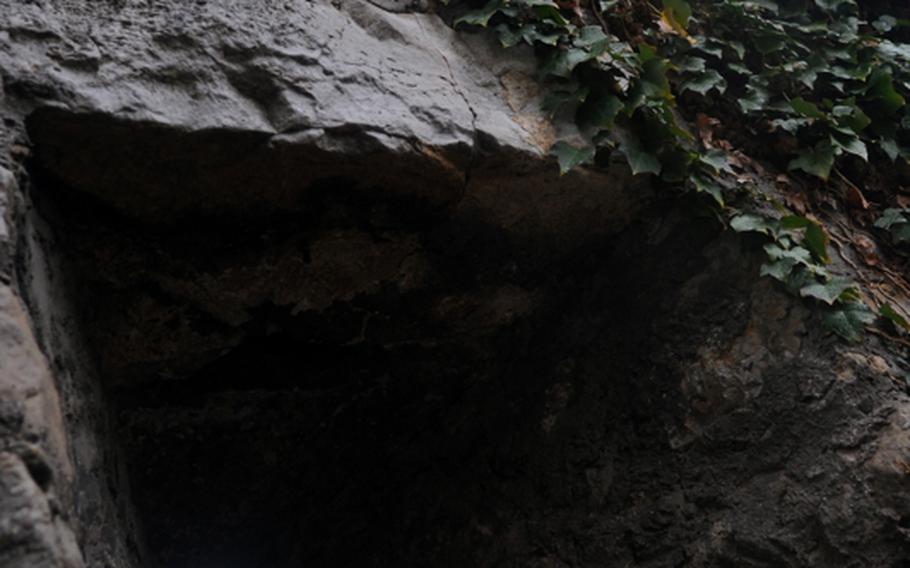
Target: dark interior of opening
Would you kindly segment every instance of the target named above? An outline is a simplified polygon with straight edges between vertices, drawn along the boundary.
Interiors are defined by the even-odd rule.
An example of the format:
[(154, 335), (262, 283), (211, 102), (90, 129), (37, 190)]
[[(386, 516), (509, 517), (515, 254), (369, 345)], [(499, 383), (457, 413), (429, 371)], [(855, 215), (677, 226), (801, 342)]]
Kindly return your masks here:
[[(667, 430), (681, 421), (678, 387), (672, 360), (690, 357), (699, 344), (680, 340), (703, 327), (699, 319), (671, 316), (678, 286), (702, 268), (704, 260), (694, 252), (715, 233), (711, 223), (633, 225), (623, 234), (541, 262), (534, 242), (516, 242), (493, 228), (453, 218), (416, 200), (380, 198), (345, 179), (325, 180), (302, 211), (227, 222), (211, 215), (189, 223), (163, 226), (126, 216), (56, 177), (36, 160), (34, 198), (74, 276), (83, 324), (111, 401), (134, 500), (144, 528), (149, 567), (424, 566), (529, 565), (542, 559), (574, 556), (576, 561), (618, 562), (664, 554), (667, 526), (684, 518), (686, 512), (671, 502), (643, 521), (641, 494), (657, 494), (678, 482), (682, 466), (667, 467)], [(291, 254), (314, 263), (321, 245), (352, 234), (373, 246), (412, 245), (400, 265), (420, 261), (420, 284), (364, 270), (344, 274), (349, 292), (314, 306), (262, 293), (265, 280), (282, 277), (282, 270), (262, 266)], [(334, 282), (319, 275), (294, 281), (299, 298), (310, 298), (308, 287)], [(586, 532), (599, 535), (570, 553), (560, 544)], [(657, 346), (675, 341), (690, 351), (659, 355)], [(734, 294), (732, 282), (718, 281), (716, 297)], [(737, 321), (706, 308), (700, 317)]]

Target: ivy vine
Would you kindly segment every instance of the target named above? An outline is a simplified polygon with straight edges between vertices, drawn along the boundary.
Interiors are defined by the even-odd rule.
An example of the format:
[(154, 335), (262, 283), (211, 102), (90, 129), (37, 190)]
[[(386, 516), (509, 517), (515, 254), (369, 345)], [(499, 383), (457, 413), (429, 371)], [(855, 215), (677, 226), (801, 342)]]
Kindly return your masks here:
[[(767, 259), (760, 272), (781, 282), (792, 293), (830, 307), (824, 320), (842, 338), (855, 342), (876, 316), (863, 301), (858, 285), (829, 273), (828, 235), (820, 222), (809, 214), (797, 214), (737, 176), (732, 148), (696, 133), (682, 112), (698, 116), (700, 110), (720, 109), (746, 131), (759, 132), (775, 143), (766, 152), (796, 175), (826, 182), (842, 161), (887, 162), (910, 159), (910, 45), (900, 40), (910, 22), (884, 14), (869, 22), (862, 18), (856, 0), (663, 0), (659, 7), (641, 0), (488, 0), (481, 4), (462, 2), (454, 25), (490, 28), (505, 48), (528, 43), (540, 56), (540, 73), (551, 87), (543, 105), (549, 114), (572, 113), (582, 139), (558, 142), (551, 148), (562, 173), (595, 160), (600, 153), (621, 152), (634, 174), (650, 174), (675, 188), (704, 195), (733, 231), (763, 234)], [(876, 225), (893, 233), (896, 242), (910, 241), (910, 209), (888, 211)], [(907, 321), (886, 304), (877, 313), (907, 331)]]

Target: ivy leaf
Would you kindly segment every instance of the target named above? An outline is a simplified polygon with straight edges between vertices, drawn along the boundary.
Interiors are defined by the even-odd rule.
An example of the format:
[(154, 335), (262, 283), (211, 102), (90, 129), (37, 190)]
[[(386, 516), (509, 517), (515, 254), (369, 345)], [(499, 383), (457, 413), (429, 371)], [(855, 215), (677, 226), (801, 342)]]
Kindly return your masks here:
[(807, 61), (800, 61), (794, 68), (793, 77), (803, 84), (808, 90), (813, 90), (819, 73), (826, 71), (828, 66), (827, 62), (822, 55), (816, 52), (811, 55)]
[(638, 147), (622, 146), (623, 150), (634, 175), (638, 175), (644, 173), (649, 173), (657, 175), (662, 171), (662, 165), (659, 159), (655, 156), (647, 152), (642, 150)]
[(697, 73), (704, 72), (706, 68), (706, 63), (705, 59), (698, 57), (688, 56), (678, 61), (675, 65), (676, 69), (681, 72)]
[(825, 114), (820, 111), (816, 105), (810, 102), (806, 101), (802, 97), (798, 97), (791, 100), (790, 103), (791, 107), (798, 113), (808, 118), (821, 119), (825, 118)]
[(891, 229), (891, 227), (898, 224), (902, 224), (910, 222), (904, 214), (904, 209), (889, 208), (884, 211), (883, 216), (874, 223), (874, 226), (885, 229)]
[(738, 102), (743, 112), (746, 113), (754, 112), (763, 110), (771, 97), (766, 85), (758, 76), (753, 76), (750, 80), (746, 88), (746, 95), (740, 98)]
[(822, 141), (813, 148), (801, 151), (797, 158), (791, 161), (788, 167), (789, 170), (802, 170), (823, 180), (827, 181), (834, 163), (835, 152), (833, 147), (829, 141)]
[(753, 10), (757, 10), (761, 9), (766, 10), (776, 15), (780, 11), (777, 3), (771, 0), (751, 0), (743, 3), (744, 6)]
[(811, 124), (812, 120), (805, 118), (794, 118), (792, 119), (778, 119), (772, 120), (770, 124), (773, 128), (783, 130), (794, 135), (802, 128)]
[(551, 147), (550, 154), (555, 156), (558, 160), (561, 176), (580, 164), (590, 162), (596, 153), (596, 149), (592, 146), (587, 146), (580, 148), (571, 145), (563, 141), (559, 141)]
[(882, 40), (878, 45), (878, 51), (882, 57), (882, 60), (887, 61), (907, 62), (910, 61), (910, 45), (903, 43), (897, 44), (888, 40)]
[(881, 306), (879, 313), (881, 316), (891, 321), (897, 326), (907, 331), (910, 331), (910, 323), (901, 315), (888, 304), (886, 303)]
[(697, 42), (689, 35), (687, 28), (692, 12), (690, 5), (684, 0), (663, 0), (663, 4), (664, 8), (661, 12), (660, 23), (663, 29), (671, 30), (687, 40), (693, 45)]
[(838, 149), (857, 156), (868, 162), (868, 151), (864, 142), (857, 136), (850, 131), (848, 133), (838, 132), (834, 133), (830, 139), (833, 145)]
[(898, 22), (893, 16), (887, 15), (883, 15), (871, 24), (880, 34), (884, 34), (891, 31), (896, 26)]
[(585, 121), (600, 129), (610, 130), (614, 127), (616, 118), (623, 109), (625, 103), (615, 95), (607, 93), (599, 96), (592, 96), (584, 107)]
[(800, 289), (810, 283), (815, 281), (815, 277), (811, 270), (812, 269), (795, 269), (790, 275), (784, 283), (789, 293), (798, 296)]
[(684, 31), (688, 26), (689, 20), (692, 14), (691, 6), (684, 0), (663, 0), (664, 11), (676, 25)]
[(634, 175), (645, 173), (660, 174), (662, 167), (660, 160), (654, 155), (643, 148), (639, 139), (635, 134), (629, 131), (625, 131), (619, 135), (621, 141), (620, 148), (625, 155)]
[(640, 85), (644, 94), (649, 100), (672, 101), (673, 97), (669, 83), (664, 75), (655, 74), (645, 78), (641, 81)]
[(491, 17), (505, 7), (505, 0), (489, 0), (483, 7), (469, 12), (456, 19), (453, 25), (457, 25), (463, 23), (471, 25), (476, 25), (486, 27)]
[(784, 217), (780, 221), (781, 228), (788, 230), (805, 229), (814, 224), (815, 223), (808, 218), (796, 215), (789, 215)]
[(793, 259), (787, 258), (782, 258), (776, 261), (762, 264), (760, 272), (760, 276), (770, 276), (775, 279), (782, 282), (787, 282), (788, 279), (797, 263)]
[(690, 177), (697, 192), (702, 193), (706, 193), (712, 197), (721, 208), (725, 207), (722, 187), (709, 177), (696, 173)]
[(817, 6), (830, 14), (834, 14), (843, 6), (849, 6), (856, 7), (855, 0), (814, 0)]
[(851, 129), (858, 134), (871, 124), (871, 119), (850, 99), (849, 104), (834, 106), (831, 113), (834, 116), (838, 123)]
[(804, 229), (805, 233), (802, 244), (809, 250), (816, 259), (825, 264), (830, 263), (830, 258), (827, 251), (827, 246), (829, 238), (820, 224), (820, 223), (802, 216), (790, 215), (783, 217), (780, 221), (780, 225), (784, 230), (791, 231)]
[(777, 227), (777, 222), (760, 216), (748, 214), (744, 214), (731, 219), (730, 226), (735, 232), (758, 232), (769, 236), (775, 234)]
[(584, 26), (579, 32), (573, 43), (579, 47), (585, 47), (600, 46), (598, 45), (609, 40), (608, 36), (603, 31), (599, 26)]
[(693, 134), (679, 125), (676, 120), (676, 116), (673, 111), (673, 108), (668, 104), (660, 104), (660, 114), (662, 126), (666, 128), (670, 133), (678, 139), (682, 139), (691, 142), (695, 140)]
[(557, 33), (541, 33), (535, 24), (527, 24), (516, 30), (506, 24), (501, 24), (495, 28), (501, 43), (504, 47), (512, 47), (523, 41), (525, 44), (532, 45), (536, 42), (555, 47), (558, 43), (561, 36)]
[(878, 101), (881, 108), (886, 114), (893, 114), (898, 110), (905, 105), (905, 99), (895, 90), (891, 73), (886, 68), (878, 68), (873, 72), (868, 81), (867, 92), (873, 99)]
[(727, 63), (727, 67), (729, 70), (741, 75), (747, 76), (752, 75), (752, 71), (746, 66), (742, 64), (738, 63)]
[(723, 48), (719, 45), (708, 45), (708, 40), (702, 36), (698, 36), (696, 39), (697, 43), (695, 49), (705, 54), (721, 60), (723, 59)]
[(549, 74), (563, 78), (569, 78), (575, 67), (584, 62), (593, 59), (597, 57), (598, 53), (584, 48), (572, 47), (572, 48), (556, 50), (547, 63), (543, 66), (542, 70), (545, 74)]
[(723, 94), (727, 88), (727, 83), (724, 77), (714, 69), (710, 69), (692, 78), (687, 80), (680, 85), (680, 93), (690, 90), (694, 91), (702, 95), (704, 95), (712, 89), (716, 89), (719, 94)]
[(879, 146), (892, 161), (896, 161), (896, 160), (900, 155), (900, 149), (898, 145), (894, 139), (888, 138), (883, 138), (879, 140)]
[(730, 165), (729, 161), (726, 154), (723, 150), (715, 149), (710, 149), (699, 157), (699, 161), (713, 169), (717, 173), (723, 172), (731, 174), (735, 173)]
[(812, 259), (810, 251), (802, 247), (798, 246), (791, 248), (785, 248), (773, 243), (764, 245), (764, 249), (770, 260), (775, 261), (786, 259), (791, 261), (795, 264), (799, 264), (810, 268), (812, 264)]
[(740, 60), (744, 58), (746, 51), (746, 49), (742, 42), (736, 41), (730, 41), (725, 43), (726, 46), (730, 47)]
[(898, 244), (910, 241), (910, 220), (906, 215), (907, 210), (890, 208), (886, 210), (881, 218), (875, 222), (874, 226), (890, 231), (894, 240)]
[(758, 51), (763, 55), (767, 55), (782, 49), (787, 43), (788, 38), (786, 34), (764, 30), (756, 34), (753, 40)]
[(691, 176), (690, 166), (698, 156), (696, 152), (691, 152), (681, 148), (666, 148), (659, 154), (659, 159), (661, 163), (661, 178), (665, 181), (676, 183), (683, 183)]
[(501, 24), (494, 28), (498, 35), (501, 45), (506, 48), (513, 47), (519, 43), (524, 39), (522, 32), (526, 26), (523, 27), (519, 30), (515, 30), (507, 24)]
[(829, 264), (831, 261), (827, 251), (827, 246), (829, 238), (819, 223), (811, 223), (806, 229), (803, 243), (812, 253), (817, 259), (825, 264)]
[(534, 6), (534, 10), (538, 17), (544, 20), (550, 20), (559, 26), (564, 27), (570, 23), (560, 14), (559, 8), (553, 3), (546, 2)]
[(800, 296), (805, 297), (811, 297), (819, 300), (829, 305), (833, 305), (837, 301), (849, 290), (853, 289), (855, 295), (855, 284), (847, 280), (833, 280), (826, 283), (817, 283), (811, 284), (800, 289)]
[(541, 106), (544, 111), (552, 118), (563, 106), (570, 105), (577, 105), (586, 101), (589, 93), (589, 88), (585, 86), (572, 90), (563, 90), (551, 91), (545, 96)]
[(652, 47), (646, 43), (642, 43), (638, 45), (638, 54), (637, 56), (640, 64), (645, 65), (652, 61), (659, 59), (659, 57), (656, 50)]
[(844, 339), (850, 342), (857, 342), (861, 339), (864, 326), (873, 322), (875, 318), (874, 314), (861, 302), (851, 302), (838, 309), (826, 314), (824, 320), (825, 325), (832, 331)]

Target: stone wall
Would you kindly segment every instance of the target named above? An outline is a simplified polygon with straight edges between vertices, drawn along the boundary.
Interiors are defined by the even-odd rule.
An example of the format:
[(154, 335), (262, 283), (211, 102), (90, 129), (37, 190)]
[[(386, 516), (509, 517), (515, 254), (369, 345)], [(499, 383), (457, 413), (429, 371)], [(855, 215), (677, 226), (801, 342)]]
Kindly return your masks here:
[[(68, 450), (68, 441), (59, 394), (47, 362), (34, 337), (28, 315), (19, 297), (10, 286), (9, 272), (5, 272), (5, 279), (0, 282), (0, 345), (2, 349), (0, 360), (0, 536), (0, 565), (13, 567), (50, 566), (83, 566), (82, 557), (74, 535), (69, 525), (71, 506), (66, 494), (73, 484), (74, 468)], [(0, 206), (4, 219), (0, 236), (0, 250), (11, 250), (8, 209)], [(9, 195), (16, 190), (11, 174), (0, 168), (3, 195)]]
[(248, 566), (907, 566), (910, 560), (910, 415), (904, 354), (870, 336), (862, 346), (846, 346), (825, 334), (817, 315), (758, 276), (758, 247), (691, 213), (696, 204), (667, 198), (614, 159), (561, 176), (546, 151), (556, 136), (572, 137), (572, 127), (542, 115), (532, 53), (500, 50), (484, 36), (454, 33), (425, 1), (185, 2), (0, 1), (0, 497), (0, 567)]

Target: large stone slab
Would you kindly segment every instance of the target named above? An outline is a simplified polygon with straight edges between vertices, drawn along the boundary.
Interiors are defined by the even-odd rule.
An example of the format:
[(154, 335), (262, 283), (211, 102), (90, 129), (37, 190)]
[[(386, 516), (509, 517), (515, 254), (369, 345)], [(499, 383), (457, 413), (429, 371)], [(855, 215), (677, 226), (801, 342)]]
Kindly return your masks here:
[(128, 214), (153, 222), (174, 221), (200, 214), (245, 215), (304, 209), (311, 189), (325, 180), (347, 179), (373, 191), (416, 197), (433, 205), (502, 228), (521, 238), (541, 236), (566, 246), (620, 229), (648, 192), (632, 184), (625, 166), (585, 170), (560, 177), (547, 153), (557, 136), (573, 136), (573, 131), (558, 133), (540, 110), (541, 96), (531, 52), (517, 49), (507, 55), (485, 35), (456, 34), (437, 14), (405, 11), (422, 7), (400, 2), (217, 2), (101, 3), (55, 1), (34, 5), (5, 0), (0, 3), (0, 61), (8, 99), (28, 118), (29, 131), (40, 164), (67, 187), (94, 194)]

